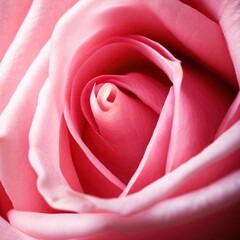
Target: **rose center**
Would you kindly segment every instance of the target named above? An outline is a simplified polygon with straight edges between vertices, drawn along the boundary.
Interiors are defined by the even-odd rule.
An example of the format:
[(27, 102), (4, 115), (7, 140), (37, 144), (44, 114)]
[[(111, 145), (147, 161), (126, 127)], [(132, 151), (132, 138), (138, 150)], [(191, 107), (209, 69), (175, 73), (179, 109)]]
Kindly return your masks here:
[(98, 159), (117, 177), (126, 184), (134, 173), (138, 166), (142, 158), (148, 143), (151, 137), (158, 118), (158, 114), (145, 104), (138, 98), (134, 95), (120, 89), (119, 87), (112, 83), (103, 83), (94, 85), (90, 97), (90, 106), (97, 127), (97, 131), (89, 126), (85, 131), (85, 142)]
[(116, 97), (117, 91), (117, 89), (115, 85), (110, 83), (107, 83), (103, 85), (98, 92), (97, 97), (98, 104), (102, 111), (108, 111), (112, 106)]

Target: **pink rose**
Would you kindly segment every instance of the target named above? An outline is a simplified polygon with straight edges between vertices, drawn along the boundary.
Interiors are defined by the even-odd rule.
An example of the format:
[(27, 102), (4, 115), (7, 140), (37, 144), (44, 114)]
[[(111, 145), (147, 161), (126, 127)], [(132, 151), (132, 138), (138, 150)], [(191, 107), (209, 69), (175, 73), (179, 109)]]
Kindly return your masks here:
[(21, 2), (0, 0), (0, 106), (1, 110), (0, 123), (0, 232), (2, 240), (11, 239), (143, 239), (238, 239), (240, 235), (240, 97), (239, 93), (240, 73), (240, 2), (236, 0), (171, 1), (167, 0), (104, 0), (100, 1), (82, 0), (55, 0), (26, 0)]

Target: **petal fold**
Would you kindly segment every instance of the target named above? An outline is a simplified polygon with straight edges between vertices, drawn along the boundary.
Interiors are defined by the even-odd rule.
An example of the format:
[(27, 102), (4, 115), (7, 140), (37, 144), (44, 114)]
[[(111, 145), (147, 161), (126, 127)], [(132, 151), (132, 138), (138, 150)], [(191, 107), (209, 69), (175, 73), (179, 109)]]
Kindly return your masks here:
[(10, 211), (9, 218), (12, 225), (35, 237), (46, 239), (60, 239), (77, 238), (91, 236), (108, 231), (118, 232), (120, 234), (128, 232), (135, 232), (139, 231), (143, 228), (146, 230), (163, 229), (167, 227), (173, 227), (177, 224), (192, 221), (200, 217), (206, 216), (240, 202), (240, 171), (237, 171), (207, 187), (181, 196), (163, 201), (142, 212), (126, 217), (114, 214), (106, 214), (102, 213), (96, 214), (47, 214), (26, 212), (22, 212), (14, 210)]
[(32, 64), (27, 73), (14, 93), (9, 103), (2, 113), (0, 117), (0, 179), (6, 192), (13, 204), (14, 208), (25, 210), (38, 210), (36, 209), (47, 211), (48, 208), (39, 193), (36, 186), (37, 177), (29, 162), (28, 155), (29, 145), (28, 136), (37, 103), (38, 94), (48, 74), (49, 54), (49, 44), (47, 43)]

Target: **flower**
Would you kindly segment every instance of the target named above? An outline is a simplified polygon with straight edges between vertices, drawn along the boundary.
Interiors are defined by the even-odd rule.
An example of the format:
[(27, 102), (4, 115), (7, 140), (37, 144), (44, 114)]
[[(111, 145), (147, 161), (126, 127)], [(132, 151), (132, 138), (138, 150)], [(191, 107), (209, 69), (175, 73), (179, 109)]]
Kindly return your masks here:
[(4, 239), (112, 239), (182, 239), (191, 239), (197, 235), (199, 239), (232, 239), (240, 234), (238, 229), (240, 192), (239, 169), (240, 134), (239, 105), (239, 18), (237, 14), (240, 6), (238, 1), (200, 1), (130, 0), (126, 2), (115, 0), (92, 1), (88, 0), (74, 1), (25, 1), (18, 11), (13, 2), (1, 2), (3, 12), (0, 16), (3, 34), (1, 51), (0, 80), (1, 113), (0, 122), (0, 175), (1, 217), (0, 228)]

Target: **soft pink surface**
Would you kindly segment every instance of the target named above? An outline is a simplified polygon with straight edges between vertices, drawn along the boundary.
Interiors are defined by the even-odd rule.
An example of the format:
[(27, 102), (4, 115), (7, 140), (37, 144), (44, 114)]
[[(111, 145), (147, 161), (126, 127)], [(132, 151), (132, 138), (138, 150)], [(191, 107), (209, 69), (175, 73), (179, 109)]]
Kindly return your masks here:
[[(125, 198), (117, 199), (106, 200), (100, 199), (93, 197), (89, 197), (100, 207), (109, 210), (118, 212), (121, 214), (130, 214), (134, 212), (138, 212), (139, 210), (155, 204), (167, 196), (171, 195), (182, 187), (184, 183), (188, 183), (189, 180), (200, 172), (208, 168), (212, 165), (216, 163), (216, 167), (223, 161), (228, 161), (227, 157), (231, 154), (236, 152), (239, 148), (240, 140), (239, 134), (240, 128), (240, 121), (239, 121), (216, 140), (203, 151), (199, 154), (191, 159), (187, 162), (176, 169), (172, 172), (166, 175), (148, 186), (140, 191)], [(205, 178), (202, 178), (197, 180), (200, 182)], [(217, 174), (217, 167), (215, 170)], [(138, 204), (132, 204), (137, 202), (137, 200)]]
[[(15, 209), (36, 210), (42, 210), (47, 207), (37, 190), (36, 183), (36, 175), (29, 163), (28, 158), (29, 145), (28, 138), (29, 131), (37, 103), (38, 93), (44, 82), (47, 77), (47, 72), (49, 61), (49, 45), (47, 44), (32, 64), (28, 72), (24, 77), (18, 87), (12, 96), (11, 100), (5, 109), (1, 114), (0, 119), (0, 133), (1, 137), (0, 152), (1, 159), (0, 162), (0, 175), (1, 181), (6, 191), (12, 202)], [(32, 81), (33, 78), (36, 81)]]
[[(62, 208), (56, 199), (60, 199), (66, 194), (67, 199), (74, 199), (78, 197), (69, 187), (66, 183), (58, 167), (58, 159), (59, 153), (58, 148), (59, 130), (61, 116), (64, 106), (64, 89), (67, 80), (66, 75), (67, 74), (65, 65), (70, 62), (77, 49), (81, 47), (81, 43), (87, 40), (92, 33), (101, 33), (103, 27), (106, 29), (101, 37), (108, 37), (115, 33), (112, 24), (116, 25), (114, 29), (118, 29), (118, 33), (124, 32), (131, 33), (132, 28), (126, 26), (126, 21), (131, 16), (132, 21), (140, 27), (134, 28), (134, 31), (144, 30), (149, 25), (154, 25), (150, 19), (145, 19), (137, 23), (138, 15), (132, 16), (132, 8), (124, 6), (124, 21), (120, 21), (120, 16), (114, 14), (112, 7), (118, 2), (112, 2), (108, 5), (100, 5), (97, 12), (90, 10), (94, 8), (94, 3), (91, 5), (85, 5), (80, 2), (73, 8), (67, 14), (61, 21), (62, 25), (59, 24), (55, 30), (53, 37), (53, 45), (52, 60), (54, 64), (50, 65), (50, 78), (43, 89), (31, 131), (30, 146), (30, 159), (39, 177), (39, 189), (50, 205), (58, 208)], [(170, 148), (170, 158), (167, 169), (172, 169), (180, 164), (199, 151), (208, 144), (211, 137), (208, 132), (201, 131), (199, 124), (204, 120), (200, 120), (193, 125), (194, 121), (190, 121), (191, 132), (184, 132), (189, 137), (201, 134), (203, 138), (203, 144), (191, 142), (192, 146), (192, 153), (184, 153), (187, 147), (177, 148), (178, 144), (178, 136), (179, 132), (174, 130), (178, 127), (184, 131), (176, 116), (173, 120), (173, 136), (170, 137), (177, 140), (171, 141)], [(194, 44), (198, 45), (199, 37), (193, 35), (191, 39), (195, 38), (196, 41), (186, 42), (187, 46), (197, 55), (203, 61), (205, 66), (209, 65), (210, 70), (215, 68), (214, 64), (221, 64), (221, 58), (218, 57), (219, 51), (210, 52), (213, 48), (210, 41), (206, 42), (204, 47), (209, 51), (198, 51)], [(201, 19), (202, 16), (186, 7), (181, 5), (182, 11), (190, 14), (191, 17), (198, 19), (198, 21), (185, 22), (184, 15), (181, 16), (183, 21), (186, 25), (193, 24), (203, 24), (203, 26), (198, 26), (203, 35), (207, 25), (208, 30), (213, 35), (211, 39), (214, 39), (214, 45), (219, 44), (218, 49), (225, 49), (224, 47), (220, 47), (223, 43), (220, 36), (220, 31), (215, 23), (204, 24), (208, 19)], [(175, 84), (175, 98), (179, 98), (178, 107), (176, 107), (174, 114), (180, 114), (181, 108), (181, 90), (185, 92), (184, 84), (180, 91), (180, 84), (177, 80)], [(144, 2), (138, 6), (141, 10), (140, 13), (152, 11), (156, 11), (155, 7), (146, 3), (148, 2)], [(76, 28), (78, 20), (87, 22), (84, 26), (86, 31), (81, 30), (85, 35), (77, 31), (71, 31), (71, 29)], [(90, 46), (86, 44), (81, 56), (85, 58), (88, 53), (88, 49), (92, 48), (91, 44), (99, 40), (92, 38)], [(200, 116), (204, 116), (199, 112), (192, 112), (192, 110), (187, 110), (188, 118), (195, 117), (194, 113)], [(211, 96), (212, 100), (217, 102), (222, 96), (221, 91), (217, 91), (217, 96)], [(172, 8), (171, 3), (167, 4), (163, 1), (160, 5), (163, 9)], [(179, 160), (173, 162), (174, 156), (179, 148), (181, 151)], [(181, 42), (186, 34), (182, 35), (176, 30), (175, 34)], [(96, 68), (88, 78), (100, 73), (101, 68)], [(178, 21), (174, 21), (168, 29), (177, 29)], [(227, 107), (225, 109), (217, 111), (219, 122), (223, 114)], [(51, 127), (51, 133), (45, 128), (41, 129), (43, 122)], [(163, 17), (167, 20), (170, 16), (159, 14), (161, 22), (165, 23)], [(82, 209), (80, 201), (76, 202), (76, 210)], [(223, 50), (222, 55), (227, 63), (226, 59), (230, 56)], [(110, 23), (106, 20), (110, 16), (116, 19)], [(47, 149), (51, 142), (51, 147), (48, 152), (42, 152), (41, 149)], [(66, 191), (55, 190), (60, 189), (61, 181)], [(228, 70), (226, 73), (222, 73), (223, 77), (229, 73), (232, 74), (232, 70)], [(121, 189), (121, 183), (117, 183), (118, 180), (113, 180)], [(213, 115), (212, 121), (217, 123), (215, 115)], [(159, 47), (148, 42), (154, 49)], [(213, 129), (211, 134), (213, 138), (216, 129)], [(90, 152), (86, 149), (90, 158), (93, 158)], [(142, 8), (145, 3), (147, 7), (144, 11)], [(188, 109), (186, 106), (187, 101), (183, 101), (184, 106)], [(179, 142), (186, 145), (187, 141)], [(52, 173), (53, 170), (57, 172), (54, 176)], [(102, 24), (96, 24), (101, 19)], [(156, 59), (153, 53), (150, 57)], [(63, 84), (61, 85), (57, 84), (60, 80)], [(73, 203), (69, 208), (74, 209)], [(61, 45), (61, 52), (57, 47)], [(224, 71), (228, 68), (219, 68)], [(196, 108), (189, 103), (192, 109)], [(68, 206), (64, 204), (63, 210)], [(144, 49), (143, 44), (141, 44), (141, 49)], [(168, 71), (169, 78), (172, 74)], [(135, 1), (128, 3), (133, 5)], [(191, 71), (185, 73), (191, 75)], [(183, 75), (183, 81), (187, 81)], [(109, 179), (113, 177), (108, 174)], [(174, 9), (179, 5), (175, 4)], [(165, 36), (166, 32), (161, 32)], [(155, 31), (153, 35), (158, 35)], [(208, 112), (212, 112), (211, 107)], [(122, 5), (117, 8), (123, 8)], [(171, 38), (169, 43), (171, 46)], [(166, 71), (166, 67), (162, 68)], [(229, 79), (233, 79), (229, 75)], [(189, 113), (193, 114), (189, 117)], [(189, 35), (191, 31), (188, 30)], [(184, 96), (186, 99), (186, 92)], [(191, 29), (191, 26), (187, 26)], [(232, 69), (230, 65), (229, 69)]]
[(171, 171), (198, 153), (213, 141), (215, 134), (233, 99), (233, 91), (227, 86), (221, 84), (218, 79), (201, 69), (197, 69), (193, 66), (183, 63), (182, 62), (183, 70), (183, 78), (180, 93), (176, 96), (175, 105), (175, 110), (173, 118), (173, 123), (170, 143), (167, 161), (166, 172), (167, 173)]
[(240, 33), (239, 32), (239, 27), (240, 17), (238, 13), (238, 9), (240, 8), (240, 3), (239, 1), (235, 1), (231, 0), (233, 1), (229, 1), (225, 8), (223, 10), (222, 15), (219, 21), (221, 27), (226, 40), (227, 44), (234, 66), (237, 77), (238, 85), (239, 88), (240, 84), (240, 69), (239, 65), (240, 57), (240, 49), (239, 45), (240, 45), (239, 41), (238, 41)]
[[(121, 214), (126, 214), (131, 209), (135, 209), (132, 215), (127, 218), (112, 214), (67, 214), (46, 214), (11, 211), (9, 217), (11, 224), (23, 230), (33, 236), (40, 237), (46, 239), (63, 239), (84, 236), (104, 232), (108, 229), (119, 231), (134, 231), (134, 229), (143, 227), (149, 229), (170, 226), (174, 227), (176, 223), (181, 223), (190, 221), (226, 207), (239, 202), (240, 192), (239, 171), (236, 171), (225, 177), (206, 187), (181, 196), (165, 200), (159, 202), (160, 198), (156, 199), (156, 194), (160, 196), (159, 193), (166, 197), (169, 191), (173, 191), (177, 187), (181, 187), (183, 181), (188, 181), (190, 176), (195, 174), (203, 168), (207, 167), (214, 161), (220, 161), (219, 156), (227, 155), (232, 151), (239, 146), (239, 137), (236, 133), (239, 129), (240, 125), (238, 124), (222, 135), (223, 136), (201, 154), (167, 176), (161, 179), (155, 184), (128, 198), (108, 201), (105, 207), (109, 208), (109, 205), (114, 206), (119, 208)], [(148, 207), (143, 211), (139, 211), (140, 201)], [(214, 149), (222, 149), (216, 157)], [(235, 233), (237, 229), (235, 223), (232, 227)], [(157, 202), (151, 206), (151, 199)], [(235, 209), (239, 212), (239, 207)], [(138, 206), (135, 205), (138, 200)], [(59, 228), (62, 224), (63, 228)], [(117, 201), (115, 206), (114, 202)]]
[[(65, 0), (60, 4), (58, 4), (58, 1), (39, 0), (35, 0), (31, 6), (23, 23), (16, 36), (7, 51), (7, 52), (1, 62), (0, 69), (1, 72), (0, 77), (0, 95), (1, 99), (0, 106), (0, 113), (3, 110), (11, 97), (17, 86), (36, 57), (41, 49), (44, 45), (49, 39), (56, 23), (66, 10), (72, 6), (77, 0)], [(9, 5), (5, 3), (2, 11), (8, 10)], [(14, 6), (9, 12), (11, 12), (15, 10)], [(0, 3), (4, 2), (4, 0)]]
[[(172, 124), (172, 120), (174, 107), (174, 95), (172, 87), (169, 92), (168, 96), (162, 109), (162, 111), (152, 137), (149, 143), (142, 160), (138, 168), (134, 174), (132, 178), (120, 196), (125, 196), (130, 193), (135, 192), (141, 189), (145, 186), (163, 176), (165, 172), (167, 154), (168, 152), (168, 147), (169, 143)], [(158, 154), (158, 157), (155, 156)]]
[(19, 230), (12, 226), (5, 220), (0, 216), (0, 228), (1, 240), (10, 240), (14, 239), (19, 240), (37, 240), (37, 239), (32, 237), (27, 234), (25, 234)]
[[(185, 4), (190, 1), (144, 1), (134, 0), (124, 1), (110, 0), (89, 2), (82, 0), (74, 5), (75, 1), (37, 1), (21, 6), (21, 15), (9, 19), (10, 32), (5, 34), (6, 28), (1, 29), (5, 37), (0, 53), (4, 55), (0, 67), (0, 138), (0, 179), (4, 190), (0, 188), (0, 196), (5, 206), (0, 208), (0, 213), (3, 217), (12, 203), (13, 209), (8, 213), (9, 224), (0, 217), (0, 232), (4, 239), (33, 239), (15, 229), (20, 229), (31, 236), (47, 239), (69, 239), (91, 236), (95, 239), (119, 239), (143, 239), (161, 236), (165, 239), (175, 239), (186, 230), (190, 240), (195, 237), (196, 225), (209, 223), (199, 236), (211, 239), (217, 235), (204, 235), (215, 222), (221, 222), (212, 229), (232, 228), (232, 234), (240, 234), (237, 227), (240, 201), (240, 127), (239, 88), (240, 80), (239, 13), (240, 5), (239, 1), (191, 1), (196, 10)], [(131, 91), (137, 87), (133, 79), (140, 77), (143, 84), (134, 93), (144, 105), (139, 112), (149, 112), (160, 117), (144, 127), (152, 131), (142, 149), (146, 148), (138, 165), (135, 161), (133, 169), (126, 179), (122, 179), (124, 174), (111, 172), (93, 153), (88, 145), (94, 142), (91, 127), (97, 128), (106, 137), (112, 122), (106, 126), (109, 116), (103, 115), (113, 107), (112, 103), (103, 103), (101, 89), (103, 82), (94, 83), (98, 76), (103, 78), (115, 76), (111, 83), (122, 100), (129, 105), (126, 109), (132, 112), (131, 105), (119, 88)], [(152, 104), (158, 97), (155, 91), (151, 101), (148, 93), (145, 97), (143, 88), (156, 88), (144, 83), (145, 76), (151, 72), (149, 78), (155, 78), (162, 71), (160, 79), (165, 87), (158, 86), (164, 93), (159, 99), (159, 106)], [(11, 8), (12, 1), (7, 4), (0, 2), (10, 16), (14, 15), (15, 7)], [(79, 96), (85, 92), (90, 98), (90, 104), (86, 106), (85, 100)], [(121, 133), (118, 128), (117, 133), (110, 137), (112, 143)], [(88, 81), (95, 89), (83, 90)], [(181, 63), (161, 45), (174, 52)], [(146, 229), (147, 233), (134, 235), (141, 229)], [(10, 46), (11, 41), (22, 21), (22, 25)], [(137, 115), (129, 114), (135, 125)], [(147, 115), (139, 123), (138, 127), (148, 119)], [(5, 12), (0, 17), (0, 27), (5, 16)], [(54, 210), (67, 211), (53, 215)], [(129, 122), (121, 128), (129, 129)], [(128, 115), (122, 114), (125, 123)], [(72, 6), (62, 18), (57, 20)], [(9, 44), (8, 52), (4, 52)], [(147, 69), (143, 66), (148, 62)]]
[(220, 135), (236, 122), (240, 119), (240, 93), (239, 91), (235, 99), (231, 105), (221, 124), (217, 132), (215, 137), (218, 137)]
[(14, 210), (10, 211), (9, 218), (12, 225), (18, 227), (32, 236), (47, 239), (64, 239), (92, 235), (108, 230), (121, 232), (132, 231), (143, 228), (146, 230), (155, 228), (160, 229), (168, 226), (173, 226), (179, 222), (183, 223), (211, 213), (215, 211), (239, 202), (240, 194), (240, 171), (236, 171), (222, 179), (219, 180), (205, 188), (174, 198), (161, 202), (149, 208), (142, 212), (132, 215), (127, 218), (117, 215), (109, 213), (97, 214), (47, 214), (26, 212), (22, 212)]
[[(29, 148), (28, 137), (30, 127), (36, 107), (38, 95), (41, 88), (48, 75), (49, 59), (49, 45), (47, 42), (56, 23), (59, 18), (69, 7), (74, 4), (69, 1), (60, 5), (53, 1), (49, 2), (39, 1), (34, 1), (21, 27), (4, 57), (0, 66), (0, 95), (1, 99), (0, 106), (1, 115), (0, 120), (0, 132), (1, 138), (0, 153), (1, 157), (0, 166), (0, 175), (1, 181), (15, 208), (28, 210), (39, 209), (46, 209), (46, 203), (42, 201), (36, 187), (36, 175), (28, 161), (28, 152)], [(2, 10), (5, 13), (14, 14), (15, 8), (10, 1), (6, 3), (1, 0)], [(13, 20), (15, 19), (8, 16), (7, 21), (11, 21), (10, 24), (19, 24)], [(21, 8), (27, 7), (27, 1)], [(21, 13), (18, 20), (20, 22)], [(6, 40), (10, 41), (10, 36)], [(9, 44), (9, 42), (4, 43)]]
[(180, 1), (192, 7), (198, 11), (202, 13), (207, 17), (211, 19), (216, 22), (219, 22), (219, 18), (220, 19), (225, 8), (228, 3), (228, 1), (226, 0), (221, 1), (215, 0), (210, 1), (206, 0), (200, 0), (202, 1), (194, 0), (182, 0)]
[(12, 41), (15, 36), (28, 12), (30, 7), (32, 3), (32, 0), (27, 0), (23, 2), (20, 4), (16, 4), (16, 0), (3, 1), (0, 1), (0, 43), (1, 41), (0, 48), (0, 63)]

